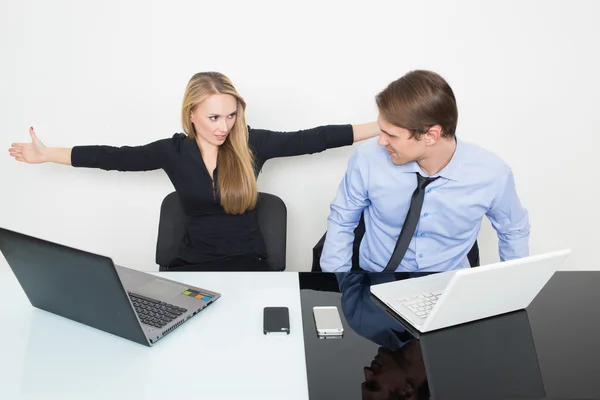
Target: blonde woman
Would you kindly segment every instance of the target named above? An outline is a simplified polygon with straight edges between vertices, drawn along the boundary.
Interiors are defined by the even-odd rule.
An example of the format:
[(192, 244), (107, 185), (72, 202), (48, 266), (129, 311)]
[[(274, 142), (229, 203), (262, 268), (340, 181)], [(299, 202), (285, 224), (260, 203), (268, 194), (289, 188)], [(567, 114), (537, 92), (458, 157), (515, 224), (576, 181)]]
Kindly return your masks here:
[(179, 248), (179, 255), (169, 264), (169, 270), (236, 270), (242, 265), (249, 270), (267, 270), (263, 243), (254, 209), (258, 197), (256, 179), (265, 162), (271, 158), (309, 154), (347, 145), (379, 135), (379, 130), (376, 122), (357, 125), (331, 125), (293, 132), (278, 132), (251, 128), (246, 125), (245, 113), (246, 103), (226, 76), (217, 72), (202, 72), (194, 75), (187, 85), (183, 100), (181, 117), (184, 132), (141, 146), (76, 146), (72, 148), (51, 148), (44, 145), (30, 127), (31, 143), (14, 143), (9, 150), (10, 155), (18, 161), (32, 164), (50, 162), (80, 167), (122, 171), (144, 171), (164, 169), (179, 195), (187, 219), (184, 239)]

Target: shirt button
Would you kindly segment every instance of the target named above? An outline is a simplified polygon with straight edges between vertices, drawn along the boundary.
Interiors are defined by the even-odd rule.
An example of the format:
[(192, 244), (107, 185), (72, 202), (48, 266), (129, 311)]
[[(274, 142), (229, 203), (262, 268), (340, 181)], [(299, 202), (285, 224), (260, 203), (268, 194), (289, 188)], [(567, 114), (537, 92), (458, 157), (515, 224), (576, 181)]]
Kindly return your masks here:
[(432, 190), (433, 189), (429, 189), (428, 188), (427, 193), (430, 193)]
[(423, 258), (423, 254), (419, 254), (419, 258)]
[(425, 236), (425, 233), (421, 233), (420, 235), (421, 237)]
[(424, 217), (427, 217), (429, 214), (428, 213), (424, 213)]

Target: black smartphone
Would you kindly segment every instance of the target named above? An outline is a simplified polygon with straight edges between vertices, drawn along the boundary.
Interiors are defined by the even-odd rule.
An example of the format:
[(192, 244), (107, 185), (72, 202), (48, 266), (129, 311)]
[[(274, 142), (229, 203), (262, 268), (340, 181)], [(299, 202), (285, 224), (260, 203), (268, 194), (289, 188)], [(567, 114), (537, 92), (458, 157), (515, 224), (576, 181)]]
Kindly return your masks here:
[(263, 331), (265, 335), (282, 334), (289, 334), (290, 330), (289, 311), (287, 307), (265, 307), (263, 311)]

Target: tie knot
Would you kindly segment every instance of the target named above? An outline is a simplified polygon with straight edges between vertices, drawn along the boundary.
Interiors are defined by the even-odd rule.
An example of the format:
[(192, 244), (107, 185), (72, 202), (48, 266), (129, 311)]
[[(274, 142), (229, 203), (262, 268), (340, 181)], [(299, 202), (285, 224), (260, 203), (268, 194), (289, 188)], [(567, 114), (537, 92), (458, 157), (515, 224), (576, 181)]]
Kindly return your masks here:
[(422, 190), (425, 189), (426, 186), (440, 177), (430, 178), (424, 177), (418, 173), (416, 173), (418, 181), (418, 188)]

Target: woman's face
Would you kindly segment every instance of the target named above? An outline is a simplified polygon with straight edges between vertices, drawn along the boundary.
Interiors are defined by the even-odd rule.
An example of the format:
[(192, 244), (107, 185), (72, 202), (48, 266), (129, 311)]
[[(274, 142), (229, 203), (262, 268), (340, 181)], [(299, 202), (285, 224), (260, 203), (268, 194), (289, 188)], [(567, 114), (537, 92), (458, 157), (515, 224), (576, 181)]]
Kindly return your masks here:
[(234, 96), (227, 94), (216, 94), (211, 96), (206, 100), (195, 107), (190, 116), (191, 121), (194, 125), (199, 140), (204, 141), (215, 146), (219, 146), (225, 142), (235, 122), (237, 113), (237, 100)]

